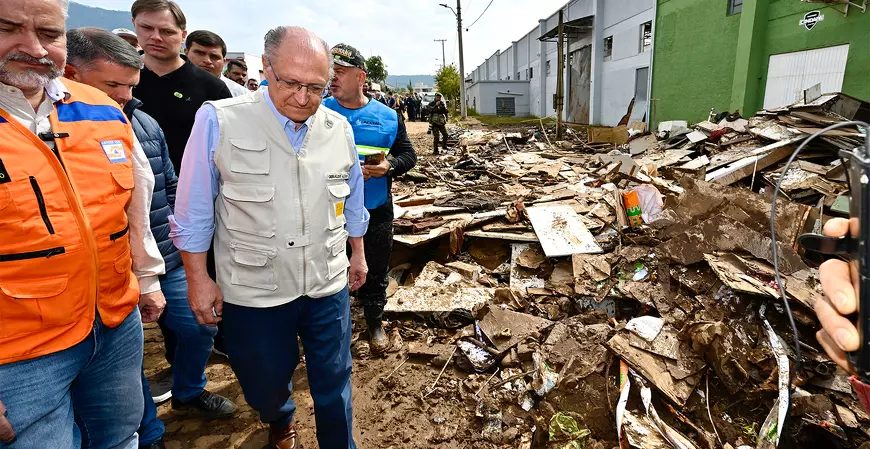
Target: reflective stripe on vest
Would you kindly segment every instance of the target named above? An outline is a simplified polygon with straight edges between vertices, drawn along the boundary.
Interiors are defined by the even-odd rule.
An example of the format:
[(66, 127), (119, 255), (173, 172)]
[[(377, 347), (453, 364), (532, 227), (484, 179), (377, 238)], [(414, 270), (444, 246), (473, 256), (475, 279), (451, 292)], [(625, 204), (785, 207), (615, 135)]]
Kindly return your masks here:
[(357, 149), (358, 155), (363, 156), (375, 155), (381, 153), (388, 154), (390, 150), (389, 148), (376, 147), (361, 145), (356, 145)]
[(0, 365), (62, 351), (80, 342), (91, 332), (97, 311), (106, 326), (117, 327), (138, 303), (138, 284), (131, 271), (132, 262), (128, 234), (121, 235), (128, 225), (125, 209), (131, 200), (133, 184), (132, 151), (133, 139), (130, 124), (114, 102), (98, 90), (67, 80), (62, 81), (71, 95), (56, 104), (49, 118), (55, 138), (57, 155), (37, 136), (4, 111), (0, 110), (0, 216)]
[[(398, 129), (398, 117), (395, 111), (377, 101), (369, 101), (364, 107), (357, 109), (348, 109), (341, 106), (333, 96), (323, 101), (323, 105), (343, 115), (352, 126), (355, 141), (360, 161), (364, 161), (366, 156), (381, 153), (387, 154), (395, 141)], [(387, 203), (389, 199), (389, 181), (388, 176), (378, 178), (372, 177), (364, 182), (364, 203), (366, 208), (370, 210), (381, 206)]]

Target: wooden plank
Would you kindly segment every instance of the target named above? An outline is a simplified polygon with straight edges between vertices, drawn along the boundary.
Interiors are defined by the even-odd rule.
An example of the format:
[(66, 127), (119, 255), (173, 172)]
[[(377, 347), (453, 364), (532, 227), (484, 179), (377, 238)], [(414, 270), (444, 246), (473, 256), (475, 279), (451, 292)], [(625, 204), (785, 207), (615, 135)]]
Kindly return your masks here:
[(526, 209), (530, 220), (547, 257), (556, 257), (580, 254), (601, 253), (602, 249), (596, 242), (594, 238), (571, 206), (554, 206), (552, 207), (532, 207)]
[(687, 169), (694, 170), (698, 169), (709, 164), (709, 158), (705, 155), (703, 155), (689, 162), (678, 167), (682, 169)]
[(475, 230), (471, 231), (464, 232), (464, 237), (498, 239), (502, 240), (520, 242), (533, 242), (537, 243), (539, 241), (537, 236), (532, 232), (515, 233), (499, 232), (489, 232), (481, 230)]
[(400, 313), (411, 312), (447, 312), (459, 309), (473, 310), (475, 306), (482, 304), (493, 299), (495, 289), (489, 288), (447, 288), (437, 289), (430, 287), (400, 287), (392, 297), (388, 298), (384, 311)]
[(824, 166), (806, 161), (796, 161), (799, 168), (805, 171), (821, 175), (826, 175), (826, 174), (830, 168), (826, 166)]
[[(454, 228), (463, 228), (473, 223), (472, 214), (468, 213), (447, 216), (441, 217), (449, 222), (444, 225), (434, 229), (430, 229), (427, 233), (421, 234), (394, 234), (393, 240), (411, 247), (415, 247), (435, 240), (449, 234)], [(480, 220), (478, 224), (484, 222), (489, 219)]]
[(793, 139), (781, 141), (753, 151), (751, 156), (742, 159), (707, 174), (705, 181), (724, 185), (728, 185), (750, 176), (754, 173), (770, 166), (789, 156), (795, 150), (791, 145), (804, 139), (805, 136)]

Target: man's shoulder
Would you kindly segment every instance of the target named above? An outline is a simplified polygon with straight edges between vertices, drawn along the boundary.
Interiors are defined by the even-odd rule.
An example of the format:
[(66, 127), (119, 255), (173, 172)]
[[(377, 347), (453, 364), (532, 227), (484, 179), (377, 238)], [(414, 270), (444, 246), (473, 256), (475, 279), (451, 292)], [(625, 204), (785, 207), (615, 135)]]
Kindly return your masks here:
[(324, 115), (329, 119), (333, 119), (345, 124), (350, 125), (346, 117), (340, 113), (330, 108), (322, 102), (318, 109), (318, 113), (322, 113)]
[(227, 98), (215, 100), (207, 101), (206, 104), (211, 104), (213, 107), (223, 109), (233, 108), (248, 107), (257, 101), (256, 92), (250, 91), (243, 95)]
[(155, 133), (162, 130), (158, 122), (151, 116), (138, 107), (132, 113), (132, 122), (139, 125), (147, 133)]
[(215, 96), (224, 89), (228, 89), (227, 85), (218, 77), (216, 77), (210, 73), (194, 65), (193, 67), (189, 72), (191, 77), (199, 83), (210, 96)]

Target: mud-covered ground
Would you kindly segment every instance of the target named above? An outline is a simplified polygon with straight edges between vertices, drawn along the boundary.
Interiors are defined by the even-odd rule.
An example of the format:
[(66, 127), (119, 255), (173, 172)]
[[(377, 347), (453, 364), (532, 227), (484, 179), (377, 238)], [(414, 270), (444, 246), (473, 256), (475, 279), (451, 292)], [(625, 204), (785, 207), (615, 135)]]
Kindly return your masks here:
[[(394, 448), (486, 447), (490, 443), (473, 444), (479, 437), (480, 425), (474, 422), (474, 405), (460, 400), (456, 392), (459, 379), (465, 379), (467, 374), (455, 372), (452, 366), (445, 371), (436, 388), (424, 401), (421, 397), (434, 382), (443, 365), (429, 366), (421, 360), (409, 360), (397, 371), (393, 372), (405, 359), (404, 353), (393, 353), (381, 358), (360, 357), (359, 352), (365, 353), (366, 335), (360, 309), (354, 306), (354, 340), (354, 354), (353, 391), (355, 440), (359, 448)], [(193, 415), (176, 414), (168, 401), (158, 407), (158, 415), (166, 425), (165, 443), (168, 449), (260, 449), (267, 444), (268, 428), (259, 422), (257, 415), (245, 402), (243, 394), (227, 360), (219, 356), (213, 356), (207, 368), (208, 390), (229, 397), (241, 407), (236, 417), (224, 420), (206, 420)], [(312, 401), (308, 389), (304, 363), (301, 363), (294, 377), (294, 399), (297, 405), (296, 422), (303, 448), (318, 449)], [(147, 325), (145, 332), (145, 358), (146, 374), (150, 377), (169, 367), (163, 356), (162, 337), (157, 326)], [(431, 154), (432, 136), (427, 134), (428, 124), (419, 122), (406, 122), (409, 134), (419, 154)]]

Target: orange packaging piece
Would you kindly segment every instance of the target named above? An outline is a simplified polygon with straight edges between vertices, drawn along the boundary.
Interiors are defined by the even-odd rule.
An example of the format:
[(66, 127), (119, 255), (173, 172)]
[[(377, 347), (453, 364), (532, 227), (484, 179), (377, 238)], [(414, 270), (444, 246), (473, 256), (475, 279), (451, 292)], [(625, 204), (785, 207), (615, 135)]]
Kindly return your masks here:
[(642, 212), (637, 192), (633, 190), (628, 192), (623, 193), (623, 200), (626, 213), (630, 226), (634, 228), (641, 225), (643, 221), (641, 216)]

